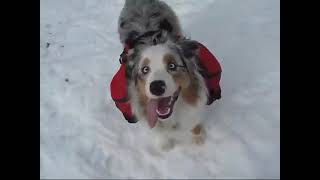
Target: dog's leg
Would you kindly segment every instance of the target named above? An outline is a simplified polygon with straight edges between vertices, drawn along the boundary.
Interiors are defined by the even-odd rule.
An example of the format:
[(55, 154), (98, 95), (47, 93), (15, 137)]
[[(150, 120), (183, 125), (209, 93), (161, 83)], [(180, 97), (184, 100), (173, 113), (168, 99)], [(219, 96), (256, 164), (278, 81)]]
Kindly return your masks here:
[(158, 142), (158, 148), (159, 146), (161, 150), (164, 151), (168, 151), (174, 148), (174, 143), (173, 139), (165, 138), (161, 138), (163, 139), (159, 139)]
[(168, 151), (174, 148), (174, 143), (173, 139), (172, 139), (166, 135), (162, 133), (166, 133), (164, 132), (156, 132), (154, 133), (155, 141), (155, 146), (159, 149), (163, 151)]
[(201, 124), (197, 124), (191, 131), (192, 131), (193, 139), (193, 140), (197, 145), (201, 145), (204, 144), (205, 135), (205, 131), (202, 125)]

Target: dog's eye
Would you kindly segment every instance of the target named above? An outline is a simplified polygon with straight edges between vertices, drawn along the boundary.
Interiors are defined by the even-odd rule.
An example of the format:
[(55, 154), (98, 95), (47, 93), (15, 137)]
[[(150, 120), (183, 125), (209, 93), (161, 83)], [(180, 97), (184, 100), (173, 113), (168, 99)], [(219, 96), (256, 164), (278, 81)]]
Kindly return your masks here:
[(147, 74), (149, 71), (149, 67), (148, 66), (144, 66), (141, 70), (141, 71), (143, 74)]
[(168, 65), (168, 69), (172, 71), (175, 71), (177, 68), (176, 64), (172, 63), (169, 63)]

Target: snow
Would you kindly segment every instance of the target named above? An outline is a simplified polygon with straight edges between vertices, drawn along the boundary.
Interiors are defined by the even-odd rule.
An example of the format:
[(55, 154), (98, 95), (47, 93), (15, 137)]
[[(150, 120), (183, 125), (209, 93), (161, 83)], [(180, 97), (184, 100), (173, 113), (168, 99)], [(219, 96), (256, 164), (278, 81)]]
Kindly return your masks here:
[(40, 0), (40, 7), (40, 137), (40, 178), (241, 178), (280, 178), (280, 41), (279, 0), (201, 0), (186, 0), (166, 1), (176, 12), (181, 20), (183, 28), (188, 36), (205, 44), (218, 58), (223, 68), (222, 84), (222, 99), (208, 107), (206, 117), (207, 139), (203, 146), (189, 145), (181, 145), (168, 152), (161, 152), (153, 148), (152, 139), (148, 134), (149, 130), (142, 127), (140, 123), (130, 124), (126, 122), (111, 100), (109, 89), (110, 81), (119, 67), (118, 59), (122, 49), (117, 32), (117, 19), (124, 2), (117, 0)]

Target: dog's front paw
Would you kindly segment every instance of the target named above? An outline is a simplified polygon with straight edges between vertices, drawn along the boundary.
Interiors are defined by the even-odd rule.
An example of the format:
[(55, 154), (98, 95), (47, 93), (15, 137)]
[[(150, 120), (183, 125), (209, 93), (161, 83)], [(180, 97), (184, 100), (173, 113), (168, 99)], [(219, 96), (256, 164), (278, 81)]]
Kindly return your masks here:
[(198, 145), (203, 145), (205, 140), (205, 137), (202, 135), (194, 135), (193, 138), (194, 143)]
[(192, 135), (194, 136), (192, 136), (194, 143), (198, 144), (196, 145), (200, 145), (204, 144), (205, 138), (205, 131), (203, 127), (200, 124), (196, 126), (192, 129)]
[(165, 152), (169, 151), (174, 148), (174, 141), (170, 139), (159, 139), (157, 143), (157, 147), (162, 151), (166, 151)]
[(162, 151), (167, 151), (165, 152), (169, 151), (174, 148), (174, 144), (173, 141), (169, 141), (160, 145), (162, 146), (160, 147)]

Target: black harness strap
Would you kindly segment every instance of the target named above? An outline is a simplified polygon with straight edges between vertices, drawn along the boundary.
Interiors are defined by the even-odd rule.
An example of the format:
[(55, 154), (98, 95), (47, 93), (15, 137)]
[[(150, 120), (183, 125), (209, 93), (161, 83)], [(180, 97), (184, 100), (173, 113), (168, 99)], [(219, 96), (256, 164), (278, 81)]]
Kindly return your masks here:
[(127, 52), (126, 54), (125, 47), (120, 55), (119, 61), (121, 65), (122, 64), (125, 63), (127, 59), (126, 56)]

